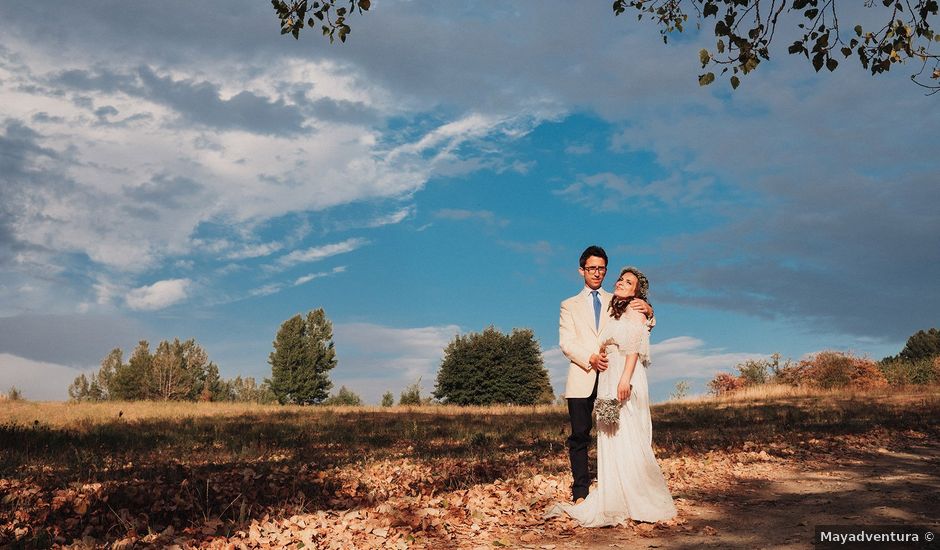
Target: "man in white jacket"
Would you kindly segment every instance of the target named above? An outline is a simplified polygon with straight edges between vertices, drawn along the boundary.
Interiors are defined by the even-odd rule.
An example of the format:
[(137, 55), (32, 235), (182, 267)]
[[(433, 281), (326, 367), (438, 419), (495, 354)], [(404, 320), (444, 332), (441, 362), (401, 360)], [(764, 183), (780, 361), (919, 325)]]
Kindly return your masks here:
[[(591, 481), (588, 465), (588, 449), (592, 424), (592, 414), (597, 388), (598, 373), (607, 369), (607, 358), (600, 348), (599, 334), (608, 320), (607, 308), (612, 295), (601, 288), (606, 273), (608, 260), (606, 253), (600, 246), (590, 246), (580, 255), (579, 272), (584, 279), (585, 287), (579, 293), (561, 303), (559, 326), (560, 348), (570, 362), (565, 392), (571, 426), (571, 435), (566, 439), (573, 476), (572, 497), (575, 502), (587, 496)], [(652, 308), (644, 300), (635, 299), (629, 306), (652, 318)]]

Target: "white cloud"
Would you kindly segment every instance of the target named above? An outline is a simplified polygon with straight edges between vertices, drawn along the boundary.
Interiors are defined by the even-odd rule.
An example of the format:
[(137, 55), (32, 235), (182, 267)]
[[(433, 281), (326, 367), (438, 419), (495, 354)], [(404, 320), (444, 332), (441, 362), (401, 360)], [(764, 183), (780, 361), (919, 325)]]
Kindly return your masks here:
[(137, 288), (130, 291), (124, 298), (129, 308), (137, 310), (157, 310), (165, 308), (179, 302), (187, 297), (192, 282), (188, 279), (169, 279), (156, 282), (151, 285)]
[(397, 398), (401, 390), (421, 379), (422, 395), (428, 397), (433, 390), (444, 349), (459, 331), (459, 327), (452, 325), (400, 328), (364, 323), (348, 323), (334, 325), (334, 339), (339, 359), (339, 366), (330, 373), (335, 388), (345, 385), (360, 394), (366, 403), (378, 403), (384, 391), (392, 391)]
[(21, 391), (25, 399), (34, 400), (64, 400), (68, 398), (67, 389), (74, 379), (84, 371), (61, 364), (32, 360), (6, 353), (0, 353), (0, 392), (6, 392), (14, 386)]
[(346, 271), (346, 266), (337, 266), (330, 271), (324, 272), (312, 273), (298, 278), (294, 281), (293, 286), (299, 286), (318, 278), (326, 277), (332, 275), (342, 273)]
[(233, 260), (237, 260), (261, 257), (268, 256), (283, 249), (283, 244), (278, 242), (267, 242), (269, 243), (252, 244), (243, 246), (239, 249), (232, 252), (226, 255), (226, 259)]
[(351, 238), (344, 241), (301, 250), (296, 250), (284, 256), (278, 258), (277, 262), (280, 266), (287, 267), (301, 263), (313, 262), (337, 255), (350, 252), (368, 244), (367, 240), (360, 238)]
[(722, 349), (707, 348), (704, 341), (690, 336), (678, 336), (651, 345), (651, 355), (652, 363), (649, 369), (649, 380), (653, 382), (677, 378), (687, 379), (702, 378), (711, 378), (719, 371), (732, 372), (735, 365), (749, 359), (767, 358), (769, 354), (741, 352), (728, 352)]

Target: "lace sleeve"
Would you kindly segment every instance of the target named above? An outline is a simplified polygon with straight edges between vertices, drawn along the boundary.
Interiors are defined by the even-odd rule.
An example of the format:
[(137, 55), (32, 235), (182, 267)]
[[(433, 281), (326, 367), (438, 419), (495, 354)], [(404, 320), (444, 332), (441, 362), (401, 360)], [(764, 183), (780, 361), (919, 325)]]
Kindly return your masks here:
[(640, 313), (631, 310), (627, 315), (617, 339), (617, 343), (621, 353), (628, 354), (637, 353), (640, 357), (640, 362), (645, 365), (649, 365), (649, 332), (646, 323), (645, 317)]

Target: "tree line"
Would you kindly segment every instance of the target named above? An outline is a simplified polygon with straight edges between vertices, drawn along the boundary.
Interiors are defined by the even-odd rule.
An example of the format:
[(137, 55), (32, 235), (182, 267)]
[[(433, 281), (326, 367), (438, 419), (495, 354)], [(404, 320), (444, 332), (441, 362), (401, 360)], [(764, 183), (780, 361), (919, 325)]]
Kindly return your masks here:
[(893, 386), (927, 385), (940, 383), (940, 330), (933, 328), (914, 332), (898, 355), (886, 357), (879, 361), (857, 356), (847, 352), (825, 351), (814, 354), (798, 362), (788, 360), (782, 363), (780, 354), (773, 354), (769, 359), (747, 360), (735, 366), (736, 374), (724, 372), (718, 373), (708, 384), (709, 392), (716, 396), (732, 393), (743, 388), (771, 384), (780, 384), (790, 386), (808, 386), (828, 389), (850, 387), (863, 389)]
[(217, 365), (209, 360), (206, 351), (192, 339), (181, 341), (177, 338), (172, 341), (164, 340), (159, 343), (155, 351), (151, 352), (149, 342), (141, 340), (125, 363), (121, 348), (114, 348), (104, 359), (97, 373), (78, 375), (67, 390), (72, 401), (139, 400), (186, 401), (223, 401), (270, 402), (275, 400), (268, 383), (257, 383), (254, 378), (237, 376), (228, 380), (222, 379)]
[[(121, 348), (114, 348), (104, 359), (98, 373), (77, 376), (68, 389), (70, 400), (77, 401), (131, 400), (192, 401), (229, 401), (313, 405), (362, 405), (362, 399), (345, 385), (330, 395), (333, 384), (328, 375), (338, 364), (331, 322), (321, 307), (302, 315), (298, 314), (283, 322), (277, 330), (268, 359), (272, 375), (259, 383), (253, 377), (222, 379), (218, 367), (194, 339), (161, 341), (152, 353), (148, 341), (140, 341), (126, 362)], [(527, 405), (554, 402), (554, 396), (538, 343), (531, 329), (515, 329), (506, 335), (491, 326), (481, 332), (458, 335), (446, 346), (432, 396), (422, 397), (420, 379), (400, 393), (398, 405), (419, 405), (433, 403), (468, 405), (510, 404)], [(381, 406), (394, 406), (394, 395), (389, 391), (382, 396)]]

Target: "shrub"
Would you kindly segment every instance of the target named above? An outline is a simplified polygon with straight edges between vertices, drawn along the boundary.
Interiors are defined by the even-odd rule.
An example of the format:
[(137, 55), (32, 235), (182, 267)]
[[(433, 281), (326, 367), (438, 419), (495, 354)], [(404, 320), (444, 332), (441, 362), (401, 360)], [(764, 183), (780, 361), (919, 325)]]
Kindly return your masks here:
[(932, 359), (923, 359), (911, 361), (895, 358), (884, 360), (878, 365), (890, 385), (925, 385), (940, 382), (940, 357)]
[(709, 392), (715, 396), (719, 396), (731, 393), (744, 387), (746, 382), (741, 378), (728, 373), (718, 373), (708, 384)]
[(688, 393), (691, 387), (689, 382), (685, 380), (681, 380), (676, 383), (674, 390), (670, 396), (670, 400), (681, 400), (688, 396)]
[(23, 396), (19, 389), (14, 386), (12, 386), (7, 393), (6, 397), (10, 401), (19, 401), (23, 400)]
[(400, 394), (399, 405), (407, 406), (412, 405), (416, 406), (422, 404), (420, 393), (421, 386), (420, 385), (420, 377), (417, 382), (408, 387)]
[(848, 353), (829, 351), (823, 351), (801, 362), (801, 364), (805, 369), (805, 378), (810, 384), (827, 389), (844, 387), (875, 388), (887, 385), (887, 380), (877, 364), (869, 359), (856, 357)]
[(323, 401), (323, 405), (342, 406), (358, 406), (362, 405), (362, 401), (359, 395), (342, 385), (336, 394), (332, 395)]
[(749, 386), (764, 384), (769, 381), (769, 365), (767, 361), (763, 360), (748, 360), (737, 365), (736, 368), (739, 374), (739, 378), (743, 381), (744, 385)]
[(381, 407), (390, 407), (394, 405), (394, 397), (392, 391), (387, 391), (382, 398)]

